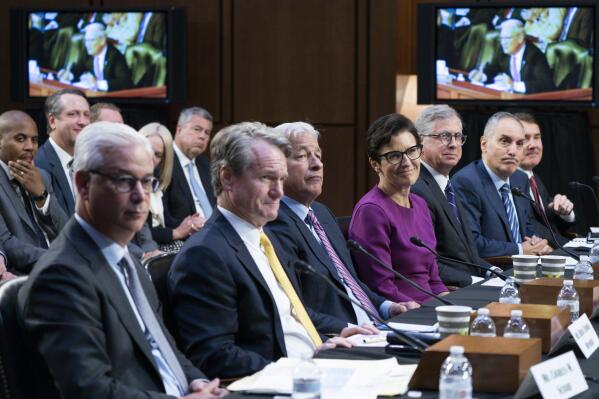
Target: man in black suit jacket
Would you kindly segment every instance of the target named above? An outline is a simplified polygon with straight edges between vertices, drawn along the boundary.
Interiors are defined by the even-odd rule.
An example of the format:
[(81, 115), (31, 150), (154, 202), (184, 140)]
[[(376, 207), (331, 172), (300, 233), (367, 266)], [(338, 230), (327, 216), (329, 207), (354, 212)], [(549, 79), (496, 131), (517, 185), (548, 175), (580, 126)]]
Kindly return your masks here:
[(533, 220), (535, 231), (542, 237), (548, 240), (553, 247), (557, 247), (547, 225), (548, 222), (555, 235), (559, 245), (563, 245), (570, 240), (561, 235), (575, 223), (574, 205), (565, 195), (557, 194), (552, 197), (538, 175), (532, 170), (541, 162), (543, 153), (543, 145), (541, 137), (541, 131), (538, 123), (532, 114), (523, 112), (515, 114), (520, 120), (524, 128), (525, 137), (523, 158), (520, 164), (520, 168), (527, 175), (519, 187), (521, 191), (530, 197), (535, 202), (534, 207), (529, 201), (530, 213), (534, 216)]
[(485, 66), (482, 71), (477, 69), (472, 70), (469, 75), (470, 80), (489, 84), (493, 82), (515, 92), (528, 94), (555, 90), (552, 73), (545, 56), (535, 45), (525, 43), (525, 33), (523, 24), (520, 20), (511, 19), (502, 23), (500, 33), (500, 41), (503, 53), (498, 55), (491, 63)]
[[(449, 177), (450, 172), (458, 163), (462, 155), (462, 146), (467, 139), (462, 130), (462, 123), (458, 113), (448, 105), (436, 105), (425, 108), (418, 117), (415, 124), (424, 145), (421, 161), (422, 167), (416, 184), (412, 187), (411, 191), (425, 199), (429, 208), (434, 227), (437, 240), (436, 251), (442, 256), (458, 259), (467, 262), (489, 266), (479, 255), (469, 227), (465, 222), (463, 205), (456, 195)], [(455, 262), (438, 260), (440, 277), (446, 285), (463, 287), (472, 283), (472, 276), (484, 276), (480, 269)]]
[(164, 214), (166, 227), (177, 228), (187, 216), (194, 215), (193, 224), (195, 232), (202, 227), (211, 214), (216, 201), (212, 189), (210, 177), (210, 163), (203, 155), (208, 145), (212, 128), (212, 117), (208, 111), (199, 107), (183, 109), (179, 117), (175, 135), (173, 171), (171, 183), (163, 195)]
[[(288, 177), (285, 181), (284, 188), (285, 195), (276, 220), (270, 222), (267, 226), (282, 244), (282, 249), (292, 258), (301, 259), (329, 277), (343, 291), (381, 317), (387, 319), (407, 310), (409, 304), (400, 304), (389, 301), (372, 291), (358, 278), (344, 237), (331, 211), (324, 205), (315, 201), (322, 191), (323, 177), (323, 167), (321, 150), (318, 143), (319, 132), (312, 126), (303, 122), (283, 124), (274, 129), (282, 135), (288, 138), (291, 144), (291, 154), (287, 159)], [(371, 321), (371, 317), (363, 310), (341, 297), (319, 277), (312, 274), (296, 271), (302, 294), (306, 304), (313, 309), (351, 323), (358, 324)], [(326, 243), (319, 235), (326, 235)], [(315, 226), (313, 220), (317, 221), (320, 226)], [(416, 307), (413, 302), (410, 307)]]
[(112, 398), (117, 399), (146, 397), (161, 398), (183, 397), (193, 399), (221, 397), (226, 393), (218, 388), (218, 379), (209, 384), (202, 373), (180, 354), (161, 321), (160, 304), (152, 284), (143, 270), (128, 254), (127, 243), (146, 221), (150, 194), (154, 186), (151, 148), (148, 141), (128, 126), (107, 122), (99, 122), (88, 127), (79, 138), (74, 165), (76, 186), (78, 192), (77, 211), (48, 252), (40, 259), (33, 273), (19, 294), (19, 305), (26, 329), (47, 366), (61, 397)]
[[(225, 128), (216, 135), (211, 144), (211, 157), (216, 167), (212, 168), (214, 189), (218, 197), (218, 206), (204, 227), (187, 241), (175, 259), (169, 272), (168, 291), (177, 322), (181, 347), (196, 366), (205, 368), (209, 374), (225, 377), (238, 377), (253, 373), (282, 356), (297, 357), (306, 352), (311, 353), (322, 344), (320, 333), (341, 333), (343, 337), (358, 331), (367, 333), (373, 329), (347, 328), (346, 321), (316, 312), (304, 307), (290, 263), (273, 234), (263, 234), (263, 225), (276, 218), (283, 189), (283, 181), (287, 175), (285, 155), (288, 151), (288, 141), (263, 124), (245, 122)], [(346, 340), (336, 336), (333, 342), (348, 344)]]

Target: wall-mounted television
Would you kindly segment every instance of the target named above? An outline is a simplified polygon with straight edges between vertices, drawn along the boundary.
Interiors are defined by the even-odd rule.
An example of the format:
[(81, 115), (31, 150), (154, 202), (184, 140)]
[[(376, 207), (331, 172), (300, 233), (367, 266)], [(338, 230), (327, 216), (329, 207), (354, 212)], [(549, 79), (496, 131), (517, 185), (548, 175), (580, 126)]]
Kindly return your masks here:
[(598, 94), (597, 29), (599, 21), (599, 7), (596, 1), (577, 0), (555, 1), (497, 1), (491, 0), (486, 2), (418, 4), (418, 103), (460, 103), (496, 105), (554, 105), (558, 104), (596, 106)]
[(166, 102), (183, 101), (185, 94), (185, 14), (182, 8), (142, 9), (131, 9), (125, 10), (105, 9), (11, 9), (11, 31), (12, 81), (11, 92), (14, 100), (29, 100), (46, 97), (55, 91), (67, 88), (77, 88), (83, 90), (89, 98), (101, 98), (116, 102)]

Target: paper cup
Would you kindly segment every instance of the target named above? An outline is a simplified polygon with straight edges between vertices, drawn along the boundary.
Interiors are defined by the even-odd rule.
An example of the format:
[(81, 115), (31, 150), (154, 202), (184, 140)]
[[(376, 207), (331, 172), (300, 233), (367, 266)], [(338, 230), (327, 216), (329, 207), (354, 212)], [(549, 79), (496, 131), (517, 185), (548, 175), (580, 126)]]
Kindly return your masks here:
[(513, 272), (515, 280), (519, 282), (524, 282), (532, 280), (536, 278), (537, 272), (538, 256), (534, 255), (512, 255)]
[(541, 257), (541, 263), (542, 273), (543, 277), (552, 278), (563, 278), (564, 276), (566, 260), (567, 258), (563, 256), (547, 255)]
[(439, 331), (440, 335), (443, 337), (453, 334), (464, 335), (468, 335), (469, 325), (472, 308), (467, 306), (461, 306), (448, 305), (444, 306), (439, 306), (435, 308), (437, 316)]

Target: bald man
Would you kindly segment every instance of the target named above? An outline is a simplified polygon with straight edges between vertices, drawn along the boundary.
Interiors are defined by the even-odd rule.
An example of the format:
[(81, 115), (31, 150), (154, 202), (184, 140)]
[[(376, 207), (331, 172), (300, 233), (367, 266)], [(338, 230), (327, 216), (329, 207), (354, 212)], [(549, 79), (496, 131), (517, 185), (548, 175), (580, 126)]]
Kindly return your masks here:
[(528, 44), (525, 40), (526, 35), (522, 21), (510, 19), (503, 22), (501, 26), (499, 38), (502, 51), (490, 64), (472, 70), (469, 75), (470, 80), (474, 82), (494, 83), (508, 91), (512, 91), (517, 93), (528, 94), (555, 90), (552, 74), (544, 55), (534, 44)]
[(52, 188), (49, 175), (44, 171), (36, 167), (33, 160), (38, 149), (38, 133), (36, 124), (26, 113), (19, 111), (8, 111), (0, 115), (0, 243), (5, 249), (10, 270), (22, 274), (28, 274), (37, 260), (45, 251), (50, 243), (58, 234), (66, 222), (67, 216), (56, 200)]

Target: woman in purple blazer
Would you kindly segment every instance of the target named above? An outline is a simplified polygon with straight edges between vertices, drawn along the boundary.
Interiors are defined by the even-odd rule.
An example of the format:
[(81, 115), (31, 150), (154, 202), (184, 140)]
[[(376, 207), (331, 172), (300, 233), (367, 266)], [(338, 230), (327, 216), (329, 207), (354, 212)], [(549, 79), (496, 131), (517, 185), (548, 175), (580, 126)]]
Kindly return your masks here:
[[(366, 249), (418, 284), (437, 294), (447, 294), (448, 290), (440, 279), (435, 257), (425, 249), (412, 245), (409, 237), (416, 236), (434, 249), (436, 244), (433, 225), (426, 202), (421, 197), (410, 193), (410, 188), (416, 181), (419, 175), (422, 144), (413, 123), (401, 114), (390, 114), (375, 121), (369, 128), (367, 139), (369, 162), (379, 177), (379, 183), (367, 193), (355, 206), (349, 230), (349, 237), (359, 243)], [(360, 254), (356, 254), (357, 268), (361, 279), (372, 289), (388, 299), (399, 302), (408, 302), (413, 308), (432, 298), (416, 290), (402, 280), (397, 279), (391, 271)]]

